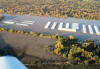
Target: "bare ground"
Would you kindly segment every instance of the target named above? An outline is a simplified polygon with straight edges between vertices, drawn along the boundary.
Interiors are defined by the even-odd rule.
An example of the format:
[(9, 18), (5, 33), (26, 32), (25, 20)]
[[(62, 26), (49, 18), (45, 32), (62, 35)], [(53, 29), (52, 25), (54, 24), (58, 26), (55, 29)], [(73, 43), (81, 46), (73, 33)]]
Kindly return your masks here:
[(57, 56), (51, 52), (49, 52), (47, 47), (50, 45), (54, 45), (56, 41), (52, 39), (45, 38), (35, 37), (28, 35), (21, 34), (17, 34), (5, 32), (0, 32), (0, 48), (1, 48), (9, 44), (12, 48), (21, 49), (19, 50), (25, 51), (25, 54), (32, 56), (38, 57), (43, 59), (50, 60), (59, 60), (62, 58), (59, 56)]

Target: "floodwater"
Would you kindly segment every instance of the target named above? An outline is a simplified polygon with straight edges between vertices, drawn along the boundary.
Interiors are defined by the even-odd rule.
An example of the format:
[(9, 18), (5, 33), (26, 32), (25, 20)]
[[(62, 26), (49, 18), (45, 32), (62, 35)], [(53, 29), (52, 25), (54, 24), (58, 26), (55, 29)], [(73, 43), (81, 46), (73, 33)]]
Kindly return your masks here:
[[(9, 28), (11, 28), (17, 30), (31, 31), (40, 33), (51, 34), (57, 34), (61, 35), (66, 36), (72, 35), (81, 40), (90, 39), (92, 39), (96, 41), (100, 40), (100, 35), (96, 35), (96, 33), (94, 29), (93, 30), (93, 34), (90, 34), (88, 29), (88, 25), (91, 25), (92, 28), (95, 24), (98, 28), (100, 32), (100, 21), (98, 20), (88, 20), (84, 19), (70, 18), (65, 18), (67, 19), (63, 18), (55, 18), (51, 17), (39, 16), (33, 16), (25, 15), (21, 16), (19, 15), (13, 16), (9, 15), (5, 15), (5, 19), (1, 22), (0, 23), (0, 27)], [(74, 23), (78, 23), (79, 25), (79, 30), (78, 28), (77, 32), (67, 32), (58, 30), (58, 27), (61, 22), (65, 23), (63, 24), (69, 23), (71, 28), (73, 22)], [(32, 24), (28, 24), (28, 26), (18, 25), (16, 25), (16, 23), (21, 23), (26, 21), (31, 21), (35, 22)], [(87, 34), (83, 33), (82, 26), (83, 24), (87, 26), (87, 33), (85, 33)], [(50, 27), (46, 29), (44, 28), (48, 21), (52, 21), (50, 22), (52, 23)], [(15, 24), (6, 24), (2, 22), (4, 21), (9, 21), (9, 20), (15, 23)], [(57, 22), (57, 24), (56, 28), (52, 30), (51, 27), (54, 22)], [(26, 23), (27, 25), (27, 22)]]

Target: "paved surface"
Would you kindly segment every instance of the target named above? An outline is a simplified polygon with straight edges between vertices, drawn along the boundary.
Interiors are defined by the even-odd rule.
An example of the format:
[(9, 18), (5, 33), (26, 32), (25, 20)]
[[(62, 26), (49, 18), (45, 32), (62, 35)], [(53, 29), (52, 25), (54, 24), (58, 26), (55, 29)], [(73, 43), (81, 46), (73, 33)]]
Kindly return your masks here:
[[(19, 16), (14, 16), (6, 15), (4, 22), (5, 21), (9, 21), (9, 20), (15, 23), (15, 24), (7, 24), (6, 24), (2, 22), (4, 21), (0, 22), (0, 27), (8, 28), (12, 28), (17, 30), (21, 30), (19, 29), (26, 31), (30, 31), (42, 33), (56, 34), (65, 35), (66, 36), (73, 35), (77, 38), (82, 39), (80, 40), (84, 39), (82, 40), (87, 39), (100, 40), (100, 35), (96, 35), (96, 33), (93, 27), (94, 25), (98, 26), (100, 32), (100, 21), (96, 20), (88, 20), (82, 19), (68, 18), (67, 19), (61, 18), (56, 18), (41, 16), (30, 16), (26, 15), (22, 16), (17, 15)], [(59, 32), (58, 27), (61, 22), (65, 23), (64, 24), (64, 27), (66, 23), (69, 23), (70, 25), (70, 29), (72, 25), (72, 23), (78, 23), (79, 25), (79, 30), (78, 28), (77, 32), (70, 32), (60, 31)], [(83, 33), (82, 26), (84, 23), (87, 27), (87, 33), (85, 34)], [(91, 25), (93, 29), (93, 34), (90, 34), (88, 29), (88, 25)], [(48, 21), (51, 21), (51, 25), (46, 29), (44, 28)], [(51, 28), (54, 22), (57, 22), (57, 24), (56, 28), (52, 30)], [(17, 23), (21, 24), (24, 23), (28, 25), (26, 26), (20, 25), (16, 25), (16, 22)], [(29, 21), (30, 22), (25, 22), (25, 21)], [(30, 23), (34, 22), (33, 23), (33, 24)]]

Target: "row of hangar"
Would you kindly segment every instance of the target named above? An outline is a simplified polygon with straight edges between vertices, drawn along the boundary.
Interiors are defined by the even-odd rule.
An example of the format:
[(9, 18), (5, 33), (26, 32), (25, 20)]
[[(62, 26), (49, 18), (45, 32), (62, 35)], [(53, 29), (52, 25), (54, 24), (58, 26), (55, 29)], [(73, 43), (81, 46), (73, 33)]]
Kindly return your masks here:
[[(59, 26), (57, 22), (53, 22), (53, 23), (49, 21), (48, 21), (46, 25), (43, 27), (46, 29), (50, 28), (53, 29), (51, 30), (56, 29), (57, 25), (59, 27), (57, 29), (61, 31), (70, 32), (77, 32), (80, 28), (80, 24), (78, 23), (72, 23), (71, 27), (70, 28), (70, 23), (66, 23), (64, 28), (64, 23), (63, 22), (59, 23)], [(86, 34), (87, 33), (89, 32), (89, 34), (94, 34), (94, 30), (96, 33), (96, 35), (100, 35), (100, 33), (99, 28), (95, 25), (93, 25), (93, 27), (90, 25), (88, 25), (82, 24), (82, 28), (81, 26), (82, 30), (82, 32)]]

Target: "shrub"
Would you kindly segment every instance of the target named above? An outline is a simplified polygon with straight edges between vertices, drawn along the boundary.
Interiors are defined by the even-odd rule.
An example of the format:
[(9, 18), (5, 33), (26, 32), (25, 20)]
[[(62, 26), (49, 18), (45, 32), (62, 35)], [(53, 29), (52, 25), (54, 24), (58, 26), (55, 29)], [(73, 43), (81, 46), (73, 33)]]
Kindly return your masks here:
[(87, 59), (86, 61), (85, 59), (84, 64), (88, 65), (89, 61)]
[(12, 33), (15, 31), (13, 29), (9, 29), (9, 32)]
[(24, 31), (18, 30), (17, 33), (22, 34), (24, 34)]
[(63, 54), (63, 57), (66, 58), (66, 54)]
[(39, 34), (35, 32), (30, 31), (30, 35), (34, 36), (38, 36)]
[(4, 32), (7, 31), (5, 28), (0, 28), (0, 31)]
[(41, 34), (38, 36), (42, 37), (45, 35)]
[(71, 39), (71, 40), (75, 39), (75, 37), (71, 35), (70, 34), (69, 39)]
[(28, 35), (30, 33), (26, 32), (25, 31), (25, 35)]
[(4, 19), (4, 16), (0, 16), (0, 21)]

